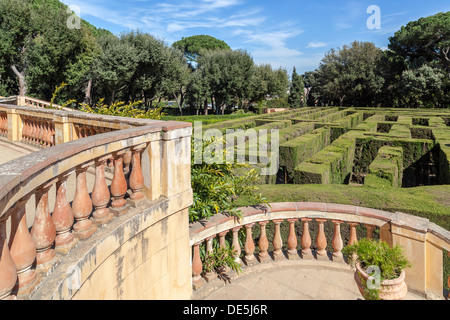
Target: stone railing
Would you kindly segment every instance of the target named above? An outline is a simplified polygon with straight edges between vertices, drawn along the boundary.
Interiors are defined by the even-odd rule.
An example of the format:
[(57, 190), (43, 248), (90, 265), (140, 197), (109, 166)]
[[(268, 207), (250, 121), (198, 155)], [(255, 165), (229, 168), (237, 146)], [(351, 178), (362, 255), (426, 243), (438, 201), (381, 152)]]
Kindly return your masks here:
[[(153, 261), (169, 261), (171, 257), (182, 256), (189, 248), (187, 208), (192, 204), (192, 192), (190, 184), (190, 147), (191, 125), (187, 123), (128, 119), (54, 110), (7, 106), (1, 105), (0, 109), (2, 130), (6, 127), (8, 137), (43, 144), (46, 148), (0, 166), (0, 287), (0, 299), (87, 299), (180, 298), (189, 298), (191, 293), (189, 257), (163, 268)], [(113, 170), (110, 186), (105, 178), (105, 166), (111, 160)], [(88, 189), (87, 170), (93, 171), (94, 181), (92, 190)], [(130, 279), (139, 283), (141, 288), (130, 291)], [(73, 179), (73, 198), (68, 195), (69, 179)], [(7, 115), (7, 126), (3, 126), (5, 111)], [(76, 133), (76, 126), (86, 133)], [(130, 252), (132, 244), (137, 252)]]
[(25, 142), (35, 146), (43, 148), (61, 144), (82, 138), (102, 133), (142, 126), (155, 122), (154, 120), (136, 119), (111, 116), (96, 116), (78, 111), (67, 111), (48, 109), (38, 109), (30, 107), (25, 107), (0, 104), (0, 134), (4, 135), (12, 142)]
[[(51, 103), (49, 102), (34, 98), (25, 96), (13, 96), (9, 97), (0, 99), (0, 103), (5, 104), (7, 104), (19, 106), (24, 106), (36, 108), (47, 108), (51, 106)], [(69, 111), (72, 109), (68, 108), (64, 108), (61, 106), (53, 103), (52, 107), (57, 109), (61, 109)]]
[[(406, 282), (411, 291), (432, 299), (443, 297), (443, 250), (450, 251), (450, 232), (424, 219), (402, 213), (393, 213), (360, 207), (346, 205), (302, 202), (296, 203), (275, 203), (268, 206), (242, 207), (242, 221), (237, 221), (235, 217), (219, 214), (206, 221), (202, 221), (190, 225), (190, 242), (192, 249), (192, 266), (193, 288), (197, 291), (204, 283), (218, 276), (213, 273), (208, 274), (202, 273), (202, 261), (200, 255), (200, 246), (205, 245), (206, 252), (213, 252), (213, 238), (218, 238), (219, 247), (225, 246), (227, 241), (236, 250), (235, 261), (251, 265), (273, 259), (316, 259), (341, 263), (345, 261), (342, 252), (344, 245), (342, 234), (342, 227), (347, 228), (347, 245), (357, 241), (357, 228), (367, 233), (359, 236), (373, 238), (375, 229), (378, 237), (391, 245), (400, 243), (405, 249), (413, 267), (407, 270)], [(257, 244), (259, 253), (255, 254), (255, 243), (253, 229), (258, 224), (259, 234)], [(268, 239), (266, 227), (269, 222), (273, 223), (273, 239)], [(314, 244), (310, 231), (311, 222), (317, 224)], [(239, 240), (239, 232), (244, 229), (245, 238), (242, 249)], [(280, 225), (287, 222), (285, 239), (283, 239)], [(274, 250), (269, 254), (269, 243)], [(327, 241), (326, 231), (330, 234)], [(326, 224), (331, 230), (325, 230)], [(283, 253), (283, 241), (285, 244)]]

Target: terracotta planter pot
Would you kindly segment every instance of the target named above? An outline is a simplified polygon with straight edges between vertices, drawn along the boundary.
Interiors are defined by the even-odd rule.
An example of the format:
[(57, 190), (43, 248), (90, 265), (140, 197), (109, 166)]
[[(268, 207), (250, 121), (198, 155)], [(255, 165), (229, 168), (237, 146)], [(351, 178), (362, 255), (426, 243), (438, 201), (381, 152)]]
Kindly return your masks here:
[[(393, 280), (386, 280), (382, 281), (379, 295), (381, 300), (400, 300), (404, 299), (407, 294), (408, 289), (405, 281), (405, 271), (403, 271), (398, 278)], [(355, 279), (359, 290), (363, 296), (365, 295), (366, 287), (362, 285), (363, 280), (366, 284), (369, 276), (361, 267), (360, 263), (357, 263), (356, 266)]]

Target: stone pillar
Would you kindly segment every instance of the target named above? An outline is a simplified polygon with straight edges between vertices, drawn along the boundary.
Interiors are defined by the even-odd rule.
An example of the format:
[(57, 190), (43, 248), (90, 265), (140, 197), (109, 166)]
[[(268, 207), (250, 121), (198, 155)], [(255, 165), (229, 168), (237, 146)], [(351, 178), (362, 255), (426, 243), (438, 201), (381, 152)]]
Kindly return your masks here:
[(280, 226), (283, 221), (284, 220), (272, 220), (275, 225), (275, 229), (273, 243), (274, 250), (273, 253), (273, 258), (275, 261), (284, 259), (284, 255), (282, 249), (282, 245), (283, 245), (281, 236), (280, 227)]
[(126, 151), (124, 150), (114, 154), (114, 173), (112, 182), (110, 187), (111, 189), (111, 194), (113, 198), (111, 205), (111, 211), (117, 216), (123, 215), (128, 211), (128, 207), (126, 207), (127, 202), (124, 198), (128, 188), (123, 169), (123, 156)]
[(141, 165), (141, 152), (143, 152), (147, 146), (145, 143), (144, 145), (133, 148), (131, 155), (131, 173), (129, 179), (129, 184), (132, 191), (130, 198), (132, 205), (137, 206), (138, 203), (144, 199), (144, 195), (142, 191), (144, 184), (144, 178)]
[(353, 222), (349, 222), (350, 230), (350, 234), (349, 238), (348, 245), (352, 245), (358, 242), (356, 228), (359, 224), (360, 223)]
[(245, 226), (246, 230), (246, 239), (244, 247), (245, 254), (244, 261), (246, 265), (250, 265), (254, 264), (256, 259), (255, 258), (254, 253), (255, 247), (252, 234), (252, 228), (255, 224), (249, 224)]
[(234, 256), (237, 263), (242, 264), (242, 261), (240, 257), (241, 253), (241, 247), (239, 241), (239, 235), (238, 237), (239, 230), (243, 227), (237, 227), (232, 229), (233, 238), (232, 242), (232, 246), (235, 254)]
[(79, 239), (83, 240), (87, 239), (93, 235), (97, 229), (97, 226), (89, 219), (92, 212), (93, 205), (87, 188), (86, 175), (87, 169), (94, 163), (89, 163), (79, 166), (76, 170), (76, 189), (74, 198), (72, 204), (72, 209), (76, 222), (73, 227), (74, 235)]
[(289, 224), (289, 232), (287, 244), (288, 246), (288, 259), (291, 260), (295, 260), (299, 258), (298, 251), (297, 252), (298, 241), (295, 228), (295, 223), (299, 220), (297, 219), (290, 219), (288, 220)]
[[(208, 256), (212, 256), (213, 254), (213, 240), (216, 236), (215, 235), (206, 239), (206, 252)], [(212, 281), (217, 278), (217, 275), (215, 271), (211, 270), (207, 272), (206, 272), (204, 276), (205, 279), (208, 283)]]
[(11, 292), (16, 284), (17, 276), (17, 270), (14, 262), (10, 254), (7, 242), (6, 225), (6, 220), (0, 219), (0, 270), (0, 300), (14, 300), (17, 298), (15, 296), (11, 296)]
[(74, 217), (72, 209), (67, 199), (66, 192), (67, 179), (72, 172), (61, 176), (56, 184), (56, 196), (55, 207), (52, 216), (56, 229), (55, 248), (56, 252), (66, 254), (77, 244), (77, 240), (74, 235), (71, 231), (74, 223)]
[(106, 162), (110, 157), (108, 156), (97, 159), (95, 163), (95, 178), (93, 190), (91, 195), (92, 199), (92, 203), (95, 209), (93, 213), (93, 222), (97, 225), (103, 225), (108, 223), (113, 220), (114, 214), (107, 207), (110, 201), (110, 192), (106, 182), (105, 174), (104, 169)]
[(312, 220), (313, 219), (306, 218), (302, 218), (301, 220), (303, 224), (303, 229), (301, 241), (302, 247), (302, 258), (305, 259), (312, 259), (313, 257), (311, 249), (311, 246), (312, 242), (309, 230), (309, 224)]
[(8, 128), (8, 140), (13, 142), (20, 141), (22, 134), (22, 123), (20, 114), (18, 113), (16, 109), (7, 108)]
[(269, 255), (268, 251), (269, 245), (268, 238), (267, 240), (266, 226), (268, 223), (268, 221), (264, 221), (259, 223), (261, 232), (260, 231), (260, 236), (258, 245), (260, 250), (258, 257), (259, 262), (267, 262), (269, 259)]
[(193, 249), (192, 270), (192, 283), (194, 290), (198, 290), (204, 283), (204, 282), (201, 276), (203, 265), (202, 267), (202, 263), (200, 255), (200, 248), (201, 242), (199, 243), (194, 244)]
[(373, 234), (375, 227), (376, 226), (365, 224), (365, 226), (367, 230), (367, 239), (373, 239)]
[(327, 245), (327, 241), (325, 236), (324, 227), (324, 223), (328, 220), (326, 219), (315, 219), (318, 223), (318, 232), (316, 241), (317, 251), (317, 258), (318, 260), (329, 261), (326, 249)]
[(36, 248), (36, 268), (38, 272), (47, 273), (53, 267), (55, 256), (55, 251), (52, 246), (53, 246), (56, 236), (56, 228), (49, 211), (48, 202), (48, 191), (56, 181), (54, 180), (44, 186), (36, 191), (36, 216), (31, 231), (31, 235)]
[(332, 246), (334, 251), (332, 255), (333, 259), (333, 261), (342, 262), (344, 261), (342, 251), (343, 247), (343, 243), (341, 234), (340, 225), (344, 222), (342, 221), (336, 220), (332, 220), (332, 221), (334, 225), (334, 234), (332, 242)]
[[(405, 270), (406, 275), (405, 280), (409, 289), (419, 292), (423, 294), (427, 294), (427, 242), (426, 244), (429, 221), (430, 220), (397, 212), (391, 223), (392, 236), (393, 240), (393, 245), (399, 245), (404, 248), (405, 254), (408, 259), (411, 263), (412, 267)], [(439, 261), (433, 260), (433, 264), (440, 266), (437, 268), (442, 268), (442, 250), (439, 255), (440, 257)], [(442, 297), (442, 290), (438, 293)], [(430, 256), (430, 258), (437, 258), (434, 256)], [(442, 280), (440, 286), (442, 288)]]
[(34, 289), (37, 284), (38, 278), (36, 271), (33, 265), (36, 259), (36, 247), (28, 229), (25, 208), (29, 197), (19, 200), (12, 210), (11, 219), (11, 232), (9, 244), (10, 252), (17, 269), (17, 282), (14, 288), (14, 290), (19, 298), (30, 294)]

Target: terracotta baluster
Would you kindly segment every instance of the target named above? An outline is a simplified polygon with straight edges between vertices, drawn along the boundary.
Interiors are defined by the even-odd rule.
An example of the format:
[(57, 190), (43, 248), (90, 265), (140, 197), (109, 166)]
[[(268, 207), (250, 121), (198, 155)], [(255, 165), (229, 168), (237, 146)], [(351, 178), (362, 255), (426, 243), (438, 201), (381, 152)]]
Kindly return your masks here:
[(96, 169), (95, 180), (93, 190), (91, 195), (92, 199), (93, 206), (95, 207), (95, 211), (93, 213), (93, 221), (98, 225), (106, 224), (114, 219), (114, 215), (107, 206), (110, 201), (110, 192), (106, 182), (105, 174), (104, 169), (107, 159), (109, 159), (109, 156), (100, 158), (96, 162)]
[(309, 230), (309, 224), (312, 220), (313, 219), (306, 218), (302, 218), (301, 220), (303, 224), (303, 228), (301, 241), (302, 247), (302, 258), (305, 259), (312, 259), (313, 257), (311, 249), (311, 246), (312, 242)]
[(332, 255), (333, 259), (333, 261), (342, 262), (344, 261), (342, 251), (343, 247), (343, 243), (341, 234), (340, 225), (344, 222), (342, 221), (336, 220), (332, 220), (332, 221), (334, 225), (334, 234), (332, 242), (332, 246), (334, 251)]
[(299, 220), (297, 219), (288, 219), (289, 225), (289, 233), (287, 243), (288, 247), (287, 256), (290, 260), (299, 258), (297, 249), (298, 243), (298, 241), (295, 228), (295, 223)]
[[(213, 254), (213, 240), (216, 236), (215, 235), (206, 239), (206, 252), (208, 256), (212, 256)], [(207, 282), (211, 282), (213, 280), (217, 278), (217, 274), (212, 270), (210, 270), (205, 273), (204, 277)]]
[(38, 143), (41, 145), (43, 145), (43, 138), (45, 130), (44, 125), (44, 120), (43, 122), (40, 118), (38, 124), (39, 129), (38, 134)]
[(60, 177), (56, 185), (56, 194), (55, 207), (52, 216), (56, 228), (55, 249), (58, 253), (66, 254), (76, 245), (77, 241), (74, 235), (71, 231), (74, 223), (74, 217), (72, 209), (67, 199), (66, 193), (67, 187), (67, 180), (72, 172), (71, 173), (60, 176)]
[(273, 243), (274, 250), (273, 253), (273, 259), (276, 260), (280, 260), (284, 258), (284, 256), (282, 250), (282, 241), (280, 229), (280, 226), (283, 221), (284, 220), (273, 220), (274, 226), (275, 224), (275, 229)]
[(83, 240), (88, 238), (92, 236), (98, 228), (89, 218), (91, 214), (92, 210), (92, 202), (87, 188), (86, 177), (86, 172), (91, 164), (91, 163), (80, 166), (76, 170), (76, 189), (74, 198), (72, 204), (72, 209), (76, 222), (73, 227), (73, 230), (76, 237)]
[(42, 122), (42, 134), (41, 143), (43, 147), (48, 147), (48, 141), (47, 141), (49, 133), (50, 133), (48, 126), (48, 122), (44, 120)]
[(373, 234), (375, 227), (376, 226), (365, 224), (365, 226), (367, 229), (367, 239), (373, 239)]
[(36, 142), (37, 144), (37, 121), (33, 119), (31, 119), (31, 128), (32, 126), (31, 133), (31, 142), (35, 144)]
[(269, 242), (267, 236), (266, 230), (266, 226), (268, 223), (268, 221), (264, 221), (259, 223), (261, 232), (260, 231), (260, 236), (258, 244), (260, 251), (258, 255), (258, 259), (260, 263), (264, 262), (269, 261), (269, 252), (268, 254)]
[(245, 253), (244, 262), (248, 265), (255, 263), (255, 258), (254, 253), (255, 247), (252, 234), (252, 228), (255, 224), (250, 224), (245, 226), (246, 230), (246, 240), (244, 245), (244, 249)]
[(27, 117), (25, 121), (26, 123), (26, 128), (25, 139), (27, 142), (31, 142), (32, 125), (31, 120), (31, 119)]
[(358, 242), (357, 237), (356, 227), (360, 224), (353, 222), (349, 222), (350, 230), (350, 234), (349, 238), (348, 245), (352, 245)]
[(47, 126), (47, 132), (45, 138), (45, 146), (47, 147), (51, 147), (52, 145), (52, 122), (50, 121), (45, 123), (48, 125)]
[(22, 132), (21, 136), (22, 140), (28, 141), (27, 140), (27, 134), (28, 126), (28, 122), (26, 117), (23, 117), (22, 120)]
[(317, 251), (317, 259), (320, 260), (328, 260), (328, 257), (326, 249), (327, 245), (327, 242), (324, 230), (324, 223), (328, 220), (324, 219), (315, 219), (318, 223), (318, 232), (316, 241)]
[(34, 289), (38, 281), (37, 273), (33, 265), (36, 259), (36, 248), (28, 228), (25, 208), (30, 196), (26, 197), (17, 202), (11, 216), (11, 232), (9, 244), (10, 252), (12, 258), (16, 266), (18, 279), (13, 290), (17, 292), (17, 296), (21, 297), (29, 295)]
[[(127, 151), (124, 155), (124, 171), (126, 174), (130, 172), (130, 164), (131, 166), (133, 152), (131, 151)], [(132, 149), (136, 150), (136, 148), (134, 148)]]
[(132, 201), (137, 202), (143, 200), (144, 196), (142, 189), (144, 185), (144, 178), (141, 166), (141, 153), (146, 147), (146, 145), (138, 148), (134, 148), (132, 151), (131, 164), (131, 173), (129, 179), (129, 184), (132, 191), (130, 198)]
[(227, 248), (226, 247), (226, 238), (225, 240), (226, 235), (230, 232), (228, 231), (228, 230), (221, 233), (219, 233), (219, 247), (223, 249)]
[(16, 266), (11, 256), (8, 246), (7, 242), (6, 223), (6, 219), (0, 219), (0, 300), (15, 300), (17, 296), (11, 295), (12, 290), (16, 284), (17, 278), (17, 271)]
[(200, 248), (201, 242), (200, 242), (193, 245), (193, 249), (192, 270), (192, 274), (193, 280), (192, 278), (193, 288), (196, 290), (202, 286), (204, 282), (203, 281), (201, 276), (203, 269), (203, 267), (200, 255)]
[(36, 210), (35, 219), (31, 231), (31, 235), (36, 248), (36, 269), (41, 272), (46, 273), (52, 268), (55, 256), (55, 251), (52, 247), (56, 236), (56, 228), (49, 211), (48, 202), (48, 192), (51, 187), (56, 181), (52, 181), (36, 191)]
[(238, 237), (239, 230), (243, 227), (237, 227), (232, 229), (233, 240), (232, 241), (232, 245), (234, 252), (235, 261), (240, 264), (242, 263), (242, 261), (240, 257), (241, 253), (241, 247), (239, 241), (239, 235)]
[(113, 198), (111, 205), (111, 210), (117, 215), (122, 215), (129, 209), (125, 206), (127, 202), (124, 198), (127, 191), (127, 184), (123, 170), (123, 156), (126, 151), (122, 151), (114, 154), (114, 173), (112, 182), (110, 187), (111, 189), (111, 194)]
[(55, 126), (52, 122), (51, 127), (51, 131), (50, 142), (51, 146), (55, 146), (56, 144)]

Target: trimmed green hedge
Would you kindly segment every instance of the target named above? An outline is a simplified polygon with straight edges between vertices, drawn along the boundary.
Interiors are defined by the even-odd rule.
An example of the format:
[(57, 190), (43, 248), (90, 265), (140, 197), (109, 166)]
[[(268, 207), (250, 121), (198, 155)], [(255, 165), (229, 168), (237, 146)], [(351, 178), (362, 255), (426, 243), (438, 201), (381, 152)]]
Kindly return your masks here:
[(382, 188), (392, 188), (390, 187), (398, 188), (402, 186), (403, 174), (403, 149), (400, 147), (394, 147), (384, 146), (378, 151), (378, 155), (374, 161), (369, 165), (369, 175), (365, 178), (364, 185), (369, 187)]
[(298, 165), (318, 152), (328, 145), (329, 145), (330, 141), (331, 128), (327, 127), (323, 127), (315, 130), (310, 133), (305, 134), (297, 138), (287, 141), (280, 145), (280, 166), (284, 168), (288, 172), (289, 180), (293, 179), (294, 170)]
[(297, 166), (294, 171), (294, 182), (297, 184), (341, 184), (346, 182), (352, 172), (355, 153), (355, 142), (360, 133), (351, 131), (345, 134), (339, 138), (330, 145), (314, 155), (313, 157)]

